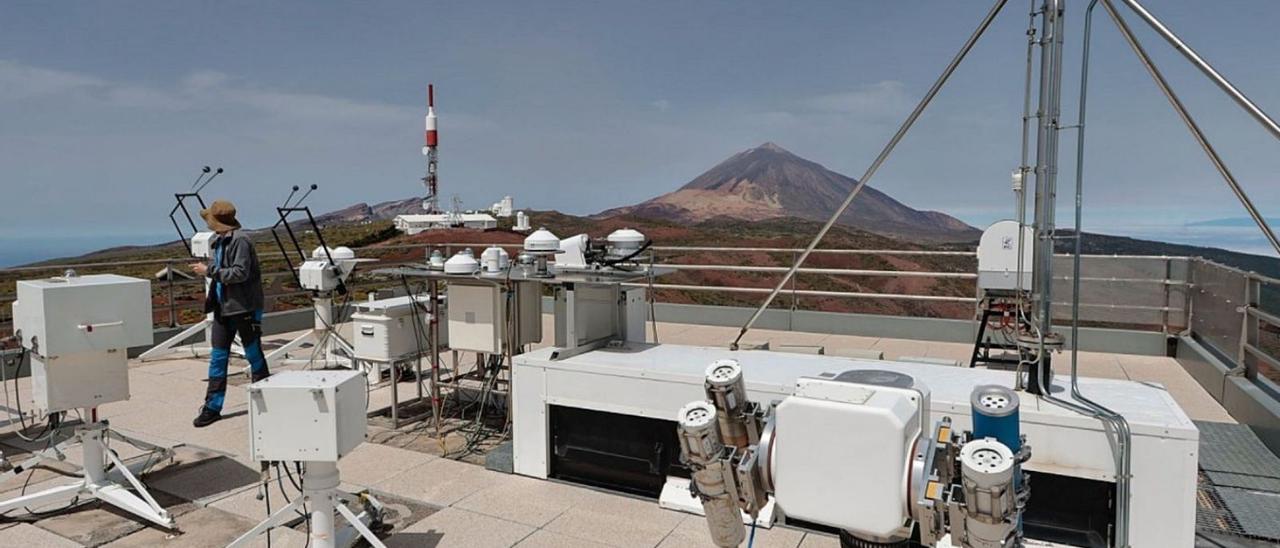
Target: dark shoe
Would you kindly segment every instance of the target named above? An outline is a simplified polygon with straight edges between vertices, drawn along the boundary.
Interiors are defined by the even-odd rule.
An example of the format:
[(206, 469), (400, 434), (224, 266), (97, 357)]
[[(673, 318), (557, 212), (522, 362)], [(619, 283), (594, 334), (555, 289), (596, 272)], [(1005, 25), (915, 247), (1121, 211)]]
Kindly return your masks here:
[(265, 379), (271, 376), (271, 373), (267, 372), (262, 374), (251, 374), (251, 383), (255, 383)]
[(200, 414), (193, 420), (193, 426), (197, 428), (203, 428), (221, 419), (222, 418), (219, 412), (214, 412), (206, 407), (202, 406)]

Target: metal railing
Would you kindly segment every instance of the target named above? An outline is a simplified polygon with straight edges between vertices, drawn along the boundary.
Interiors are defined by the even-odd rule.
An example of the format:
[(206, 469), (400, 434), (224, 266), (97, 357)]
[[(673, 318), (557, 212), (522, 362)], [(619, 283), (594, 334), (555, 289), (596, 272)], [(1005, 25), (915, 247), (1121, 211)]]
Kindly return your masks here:
[[(1158, 331), (1171, 335), (1189, 332), (1235, 363), (1239, 374), (1254, 379), (1280, 379), (1280, 280), (1192, 257), (1091, 255), (1082, 257), (1081, 319), (1096, 325)], [(969, 306), (947, 309), (958, 318), (968, 316), (977, 301), (975, 251), (815, 249), (813, 262), (826, 264), (801, 268), (785, 294), (791, 311), (834, 301), (906, 302)], [(771, 291), (771, 284), (802, 249), (781, 247), (654, 246), (655, 264), (675, 269), (677, 280), (628, 285), (650, 288), (667, 295), (721, 294), (751, 301)], [(379, 266), (402, 262), (408, 250), (417, 262), (430, 249), (439, 249), (448, 256), (455, 250), (496, 245), (489, 243), (443, 243), (426, 245), (378, 245), (355, 248), (360, 257), (378, 259), (361, 267), (348, 285), (356, 292), (399, 287), (400, 281), (367, 274)], [(157, 325), (175, 326), (197, 320), (203, 304), (203, 280), (169, 279), (153, 281), (154, 313)], [(166, 267), (172, 270), (193, 261), (189, 258), (162, 258), (143, 260), (86, 262), (0, 269), (0, 276), (29, 277), (54, 274), (71, 267), (83, 273), (137, 271), (142, 267)], [(284, 269), (279, 252), (259, 254), (268, 269), (264, 274), (269, 309), (276, 310), (309, 306), (308, 292), (293, 286), (291, 274)], [(1056, 276), (1055, 281), (1056, 309), (1066, 316), (1071, 298), (1071, 276)], [(9, 330), (11, 294), (0, 296), (0, 334)], [(903, 291), (903, 279), (923, 286), (929, 291)], [(848, 262), (872, 262), (876, 268), (855, 267)], [(519, 243), (495, 244), (517, 251)], [(833, 280), (861, 280), (865, 282), (834, 284)], [(1065, 264), (1070, 256), (1056, 257)], [(736, 275), (726, 282), (724, 274)], [(895, 266), (908, 263), (916, 268)]]
[(1197, 260), (1192, 270), (1194, 289), (1192, 293), (1192, 334), (1236, 367), (1229, 374), (1243, 376), (1257, 382), (1275, 397), (1280, 398), (1280, 388), (1276, 383), (1280, 382), (1280, 279), (1270, 277), (1204, 260)]
[[(945, 288), (949, 294), (927, 294), (893, 291), (838, 290), (806, 287), (804, 282), (793, 282), (787, 292), (792, 310), (802, 308), (804, 298), (862, 299), (973, 304), (977, 302), (973, 263), (977, 256), (974, 251), (830, 249), (816, 249), (813, 254), (837, 259), (863, 257), (909, 257), (962, 259), (967, 263), (952, 271), (892, 269), (806, 267), (797, 271), (806, 279), (859, 278), (881, 279), (885, 278), (955, 280), (964, 285)], [(1160, 292), (1185, 284), (1185, 280), (1136, 276), (1131, 268), (1082, 277), (1082, 281), (1126, 288), (1104, 299), (1084, 300), (1083, 308), (1101, 311), (1097, 315), (1106, 319), (1119, 315), (1156, 314), (1163, 317), (1128, 323), (1167, 331), (1175, 327), (1167, 321), (1170, 315), (1181, 317), (1186, 309), (1168, 299), (1158, 303), (1134, 300), (1132, 286), (1158, 287)], [(728, 272), (757, 277), (785, 272), (789, 267), (781, 265), (686, 263), (687, 255), (733, 259), (747, 253), (781, 255), (778, 262), (784, 263), (802, 250), (798, 248), (698, 246), (654, 246), (653, 251), (664, 260), (655, 264), (686, 273)], [(171, 277), (154, 282), (157, 316), (172, 327), (181, 323), (180, 311), (202, 307), (202, 280), (176, 280)], [(164, 258), (147, 260), (89, 262), (0, 269), (0, 275), (54, 273), (70, 268), (91, 272), (100, 270), (117, 271), (123, 267), (162, 266), (172, 270), (193, 260), (188, 258)], [(736, 294), (761, 294), (770, 291), (766, 286), (728, 285), (709, 283), (656, 283), (638, 285), (664, 291)], [(447, 255), (456, 249), (486, 247), (491, 243), (444, 243), (432, 245), (378, 245), (355, 249), (362, 256), (400, 251), (439, 248)], [(368, 278), (359, 271), (350, 285), (356, 289), (375, 289), (388, 287), (395, 282)], [(1175, 257), (1114, 257), (1090, 256), (1111, 265), (1116, 261), (1154, 261), (1162, 264), (1186, 259)], [(307, 295), (306, 291), (294, 288), (286, 291), (268, 291), (267, 298), (269, 304)], [(280, 286), (272, 281), (291, 276), (282, 268), (263, 273), (267, 287)], [(280, 258), (280, 253), (261, 253), (264, 262)], [(0, 305), (12, 302), (13, 296), (0, 296)], [(379, 263), (362, 266), (364, 273), (377, 267)], [(0, 329), (9, 319), (0, 313)], [(520, 244), (497, 244), (515, 250)], [(1068, 282), (1070, 277), (1059, 277), (1059, 281)]]

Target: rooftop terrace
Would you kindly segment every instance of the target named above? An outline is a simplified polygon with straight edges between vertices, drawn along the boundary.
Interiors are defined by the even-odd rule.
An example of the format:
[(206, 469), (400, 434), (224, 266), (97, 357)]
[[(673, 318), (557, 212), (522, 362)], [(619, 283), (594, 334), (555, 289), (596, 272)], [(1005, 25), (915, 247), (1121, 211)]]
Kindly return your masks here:
[[(388, 546), (497, 547), (709, 546), (705, 525), (701, 517), (660, 509), (656, 502), (552, 481), (537, 480), (486, 469), (482, 452), (456, 460), (443, 456), (430, 419), (395, 429), (375, 416), (368, 442), (340, 462), (345, 489), (372, 491), (390, 509), (389, 530), (383, 533)], [(155, 462), (144, 480), (175, 516), (182, 533), (176, 536), (142, 524), (93, 502), (55, 515), (12, 516), (0, 523), (0, 546), (223, 546), (266, 516), (266, 500), (258, 500), (259, 478), (256, 462), (248, 457), (247, 399), (242, 376), (233, 381), (222, 421), (202, 430), (189, 425), (205, 390), (206, 362), (177, 352), (172, 359), (130, 365), (132, 400), (105, 405), (100, 412), (118, 429), (144, 440), (177, 449), (174, 462)], [(1202, 423), (1233, 424), (1232, 417), (1174, 358), (1103, 352), (1081, 352), (1082, 374), (1163, 385), (1191, 418)], [(754, 330), (751, 341), (811, 353), (819, 345), (827, 355), (866, 355), (867, 350), (883, 352), (886, 359), (915, 358), (967, 360), (971, 347), (967, 344), (779, 330)], [(661, 343), (721, 346), (737, 332), (731, 327), (660, 322), (656, 328)], [(0, 483), (0, 499), (66, 482), (62, 474), (73, 472), (77, 457), (70, 454), (67, 462), (28, 472)], [(768, 547), (838, 547), (838, 541), (827, 533), (777, 526), (757, 532), (757, 544)], [(12, 423), (0, 431), (0, 450), (18, 461), (35, 448), (17, 438)], [(299, 517), (292, 529), (274, 530), (272, 546), (305, 546), (305, 526)], [(286, 480), (272, 477), (270, 498), (276, 505), (299, 494)], [(389, 405), (392, 387), (386, 382), (371, 392), (371, 410)], [(146, 452), (121, 444), (114, 447), (124, 459), (148, 459)], [(1215, 537), (1211, 531), (1202, 542), (1234, 542), (1247, 547), (1251, 541), (1238, 537)], [(444, 446), (456, 456), (460, 432), (446, 433)], [(413, 381), (399, 383), (401, 400), (413, 395)], [(288, 333), (268, 337), (269, 346), (290, 340)], [(1280, 475), (1280, 460), (1275, 468), (1262, 468), (1262, 474)], [(17, 382), (23, 394), (30, 394), (28, 378)]]
[[(1083, 262), (1079, 367), (1082, 376), (1129, 380), (1162, 386), (1201, 430), (1199, 542), (1206, 546), (1246, 546), (1280, 539), (1280, 460), (1272, 453), (1280, 450), (1280, 320), (1277, 316), (1280, 281), (1194, 258), (1090, 256)], [(655, 502), (562, 483), (515, 476), (486, 468), (487, 455), (503, 453), (501, 423), (477, 443), (469, 424), (445, 412), (438, 437), (434, 420), (408, 420), (398, 429), (385, 416), (371, 416), (369, 441), (340, 463), (347, 488), (372, 490), (390, 509), (389, 546), (706, 546), (703, 518), (660, 509)], [(178, 451), (175, 462), (151, 462), (146, 452), (121, 444), (114, 447), (124, 459), (138, 459), (153, 466), (145, 481), (175, 516), (184, 533), (173, 537), (92, 503), (56, 515), (8, 516), (0, 520), (0, 546), (222, 546), (266, 516), (266, 500), (258, 500), (258, 466), (249, 457), (244, 376), (232, 380), (223, 420), (204, 430), (190, 426), (205, 391), (206, 362), (179, 351), (165, 360), (130, 364), (131, 401), (108, 404), (101, 411), (116, 429)], [(895, 260), (869, 268), (856, 258), (921, 256), (971, 262), (972, 251), (820, 250), (831, 262), (801, 271), (800, 280), (761, 318), (745, 342), (769, 344), (771, 350), (965, 364), (974, 348), (972, 266), (957, 263), (927, 271), (907, 269)], [(796, 250), (656, 247), (663, 264), (678, 269), (677, 277), (650, 286), (658, 293), (656, 339), (660, 343), (724, 347), (733, 338), (752, 310), (728, 305), (753, 303)], [(270, 272), (267, 347), (285, 343), (313, 321), (305, 293), (289, 287), (285, 272)], [(196, 315), (199, 281), (162, 280), (152, 284), (158, 343)], [(66, 461), (0, 482), (0, 499), (54, 485), (75, 469), (78, 453)], [(836, 539), (825, 533), (778, 526), (758, 533), (761, 546), (837, 546)], [(75, 266), (82, 272), (112, 272), (141, 276), (186, 260), (165, 259)], [(2, 423), (0, 450), (15, 463), (38, 448), (17, 438), (14, 423)], [(422, 255), (421, 245), (358, 250), (387, 264)], [(360, 293), (398, 288), (400, 282), (371, 275), (368, 267), (350, 284)], [(300, 518), (290, 530), (276, 530), (272, 546), (304, 546), (305, 526)], [(370, 393), (371, 411), (389, 406), (393, 387), (386, 379)], [(0, 271), (6, 277), (32, 278), (62, 271), (59, 265)], [(270, 499), (277, 505), (297, 494), (284, 478), (272, 478)], [(873, 303), (874, 314), (831, 310), (835, 302)], [(397, 384), (400, 401), (412, 400), (419, 391), (411, 379)], [(1069, 302), (1070, 278), (1058, 276), (1055, 301)], [(938, 302), (946, 306), (942, 318), (912, 315)], [(409, 403), (402, 410), (402, 420), (430, 407)], [(1069, 362), (1064, 353), (1053, 361), (1059, 375), (1067, 374)], [(944, 284), (919, 286), (899, 280), (943, 279)], [(30, 394), (29, 378), (15, 382), (24, 398)], [(832, 285), (834, 279), (891, 282)], [(7, 306), (0, 306), (0, 330), (7, 328)], [(544, 334), (553, 332), (550, 315), (544, 315)], [(737, 278), (721, 277), (725, 272), (748, 274)], [(874, 303), (899, 303), (883, 309)]]

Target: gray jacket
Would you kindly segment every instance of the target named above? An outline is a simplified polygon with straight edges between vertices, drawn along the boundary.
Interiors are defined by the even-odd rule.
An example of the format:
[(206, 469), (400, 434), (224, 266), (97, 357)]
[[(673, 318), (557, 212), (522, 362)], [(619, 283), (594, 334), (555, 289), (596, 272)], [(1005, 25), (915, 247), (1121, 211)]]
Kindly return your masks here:
[[(248, 237), (238, 230), (227, 235), (218, 237), (212, 245), (207, 276), (212, 282), (206, 302), (205, 311), (210, 313), (218, 309), (223, 316), (230, 316), (264, 310), (264, 299), (260, 266), (253, 243)], [(220, 281), (222, 285), (222, 296), (220, 305), (216, 302), (217, 296), (216, 286)]]

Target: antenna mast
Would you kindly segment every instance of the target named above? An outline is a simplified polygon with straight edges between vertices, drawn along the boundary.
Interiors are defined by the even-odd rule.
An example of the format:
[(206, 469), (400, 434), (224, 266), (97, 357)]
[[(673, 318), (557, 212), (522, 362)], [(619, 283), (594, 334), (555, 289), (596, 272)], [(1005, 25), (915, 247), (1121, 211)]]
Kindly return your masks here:
[(425, 119), (425, 126), (423, 154), (427, 157), (427, 171), (422, 180), (427, 190), (427, 194), (422, 204), (424, 209), (429, 213), (435, 213), (439, 212), (438, 203), (438, 178), (437, 174), (438, 158), (437, 144), (438, 146), (437, 117), (434, 110), (434, 94), (433, 85), (428, 84), (428, 109)]

